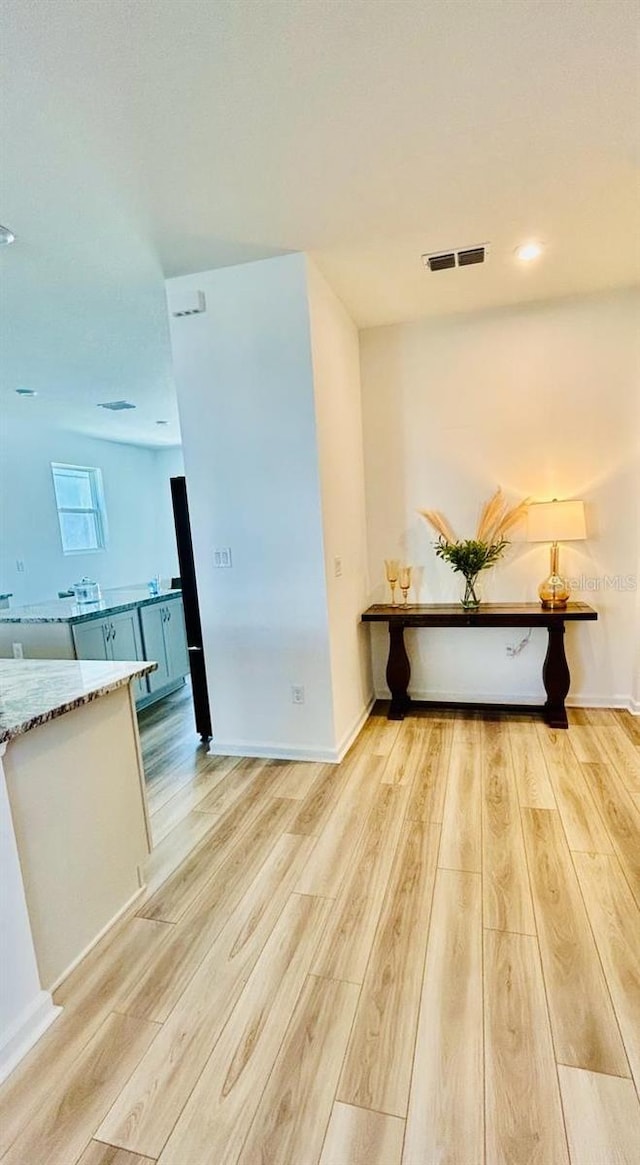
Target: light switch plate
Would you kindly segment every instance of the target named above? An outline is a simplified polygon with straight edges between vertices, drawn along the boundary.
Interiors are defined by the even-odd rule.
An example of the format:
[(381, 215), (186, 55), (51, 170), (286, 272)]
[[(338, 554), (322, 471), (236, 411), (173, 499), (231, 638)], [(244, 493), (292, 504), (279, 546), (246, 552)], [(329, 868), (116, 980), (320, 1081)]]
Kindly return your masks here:
[(214, 550), (214, 564), (215, 568), (232, 568), (232, 556), (230, 547), (225, 547)]

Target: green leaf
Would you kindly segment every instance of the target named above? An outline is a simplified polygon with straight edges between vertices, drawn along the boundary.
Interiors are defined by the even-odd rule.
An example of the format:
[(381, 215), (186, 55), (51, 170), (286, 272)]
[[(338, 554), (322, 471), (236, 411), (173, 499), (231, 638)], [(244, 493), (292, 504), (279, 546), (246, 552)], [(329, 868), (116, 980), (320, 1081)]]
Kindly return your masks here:
[(454, 571), (462, 574), (466, 578), (473, 578), (479, 573), (495, 564), (500, 558), (509, 544), (507, 540), (501, 539), (493, 543), (474, 540), (465, 540), (453, 542), (448, 542), (441, 536), (434, 545), (436, 556), (449, 563)]

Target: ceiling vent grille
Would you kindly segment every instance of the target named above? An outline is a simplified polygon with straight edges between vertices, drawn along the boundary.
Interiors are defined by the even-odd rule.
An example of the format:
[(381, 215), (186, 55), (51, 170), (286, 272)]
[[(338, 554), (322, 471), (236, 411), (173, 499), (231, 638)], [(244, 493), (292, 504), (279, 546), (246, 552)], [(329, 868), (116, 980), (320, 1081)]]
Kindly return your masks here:
[(489, 254), (489, 243), (479, 245), (422, 255), (423, 263), (432, 273), (457, 267), (464, 267), (484, 263)]
[(448, 252), (422, 257), (426, 260), (426, 264), (431, 271), (439, 271), (456, 267), (456, 256), (454, 252)]
[(171, 313), (174, 318), (180, 318), (204, 313), (206, 310), (206, 301), (204, 292), (200, 290), (190, 291), (184, 292), (172, 296), (171, 305)]
[(135, 409), (136, 405), (125, 400), (118, 400), (116, 401), (111, 401), (98, 404), (98, 407), (111, 411), (122, 411)]
[(458, 266), (467, 266), (485, 262), (485, 246), (480, 246), (472, 248), (458, 251)]

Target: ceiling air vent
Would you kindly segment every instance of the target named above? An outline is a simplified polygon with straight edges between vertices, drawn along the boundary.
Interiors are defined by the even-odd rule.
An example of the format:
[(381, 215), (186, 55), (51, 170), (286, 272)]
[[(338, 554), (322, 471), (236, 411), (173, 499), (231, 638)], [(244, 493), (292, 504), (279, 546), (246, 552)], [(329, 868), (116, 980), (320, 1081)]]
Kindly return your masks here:
[(471, 265), (485, 262), (485, 246), (480, 246), (464, 250), (458, 251), (458, 266), (464, 266)]
[(199, 290), (193, 291), (185, 291), (171, 294), (170, 305), (171, 313), (174, 318), (179, 318), (204, 313), (206, 310), (206, 303), (204, 291)]
[(455, 267), (456, 263), (456, 257), (454, 252), (449, 252), (427, 256), (423, 256), (424, 261), (431, 271), (439, 271)]
[(488, 255), (489, 244), (485, 243), (477, 246), (457, 249), (422, 255), (423, 264), (431, 271), (435, 272), (456, 267), (462, 267), (484, 263)]
[(116, 401), (112, 401), (99, 403), (97, 407), (112, 411), (121, 411), (135, 409), (136, 405), (125, 400), (118, 400)]

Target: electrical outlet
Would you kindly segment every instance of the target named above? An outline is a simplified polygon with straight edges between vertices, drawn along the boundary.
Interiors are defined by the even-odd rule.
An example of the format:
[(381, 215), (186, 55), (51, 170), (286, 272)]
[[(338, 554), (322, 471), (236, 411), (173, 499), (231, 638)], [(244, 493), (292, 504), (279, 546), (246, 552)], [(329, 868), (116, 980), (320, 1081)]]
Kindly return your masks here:
[(22, 643), (12, 643), (13, 657), (15, 659), (24, 659), (23, 648)]
[(215, 568), (232, 568), (232, 556), (230, 547), (226, 547), (214, 550), (214, 564)]
[(291, 692), (292, 703), (299, 705), (305, 704), (305, 690), (303, 685), (292, 685)]
[(25, 569), (25, 565), (23, 560), (16, 560), (16, 568), (17, 572), (22, 573), (24, 573)]
[(334, 556), (334, 577), (338, 578), (342, 577), (343, 569), (343, 564), (341, 556)]

